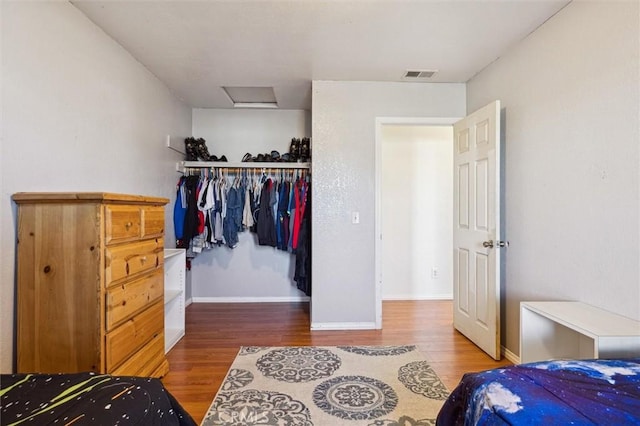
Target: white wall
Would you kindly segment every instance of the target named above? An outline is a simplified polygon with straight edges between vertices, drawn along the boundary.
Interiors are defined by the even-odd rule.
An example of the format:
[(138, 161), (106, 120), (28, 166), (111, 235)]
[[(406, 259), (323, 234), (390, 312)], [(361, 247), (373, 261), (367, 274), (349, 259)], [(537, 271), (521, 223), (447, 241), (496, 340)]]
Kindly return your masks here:
[(574, 1), (513, 49), (478, 75), (468, 83), (468, 110), (472, 111), (495, 99), (501, 99), (505, 121), (506, 189), (506, 238), (512, 243), (506, 252), (506, 280), (503, 325), (503, 344), (514, 353), (519, 352), (519, 302), (523, 300), (579, 300), (636, 319), (640, 319), (639, 224), (640, 215), (639, 156), (640, 127), (639, 2), (599, 2)]
[[(373, 327), (376, 319), (375, 252), (375, 117), (461, 117), (465, 115), (465, 84), (455, 84), (347, 82), (314, 81), (312, 91), (313, 179), (312, 196), (313, 194), (312, 232), (313, 268), (312, 272), (313, 288), (311, 311), (312, 328), (343, 328)], [(360, 224), (351, 224), (351, 214), (354, 210), (360, 212)]]
[[(174, 163), (181, 157), (164, 147), (165, 135), (183, 138), (191, 133), (191, 110), (181, 103), (147, 70), (68, 2), (0, 2), (2, 17), (2, 128), (0, 230), (1, 234), (0, 307), (0, 370), (8, 373), (12, 367), (15, 235), (16, 213), (10, 194), (22, 191), (104, 191), (173, 197), (176, 176)], [(173, 227), (167, 226), (166, 246), (173, 246)], [(172, 209), (167, 209), (167, 220), (171, 220)]]
[[(438, 299), (451, 298), (453, 291), (452, 259), (453, 211), (453, 126), (408, 125), (384, 124), (381, 128), (381, 231), (382, 235), (381, 250), (382, 297), (386, 300)], [(437, 268), (437, 277), (432, 276), (433, 267)]]
[[(295, 269), (295, 255), (272, 248), (258, 245), (256, 235), (247, 231), (239, 234), (239, 244), (233, 249), (226, 247), (216, 247), (200, 254), (193, 260), (191, 273), (192, 291), (191, 295), (194, 301), (243, 301), (280, 300), (284, 301), (306, 299), (305, 295), (297, 289), (293, 277)], [(310, 135), (310, 113), (302, 110), (251, 110), (193, 109), (193, 136), (205, 138), (210, 153), (219, 157), (224, 154), (229, 161), (240, 162), (244, 154), (248, 152), (255, 156), (259, 153), (267, 154), (276, 149), (281, 154), (288, 152), (291, 139), (295, 137), (301, 138)]]
[(193, 113), (193, 136), (204, 138), (211, 154), (215, 154), (219, 157), (224, 154), (230, 162), (240, 162), (244, 154), (248, 152), (255, 156), (260, 153), (266, 154), (276, 149), (280, 154), (288, 152), (291, 139), (295, 138), (310, 137), (311, 129), (311, 116), (309, 111), (300, 110), (258, 109), (214, 109), (194, 108)]

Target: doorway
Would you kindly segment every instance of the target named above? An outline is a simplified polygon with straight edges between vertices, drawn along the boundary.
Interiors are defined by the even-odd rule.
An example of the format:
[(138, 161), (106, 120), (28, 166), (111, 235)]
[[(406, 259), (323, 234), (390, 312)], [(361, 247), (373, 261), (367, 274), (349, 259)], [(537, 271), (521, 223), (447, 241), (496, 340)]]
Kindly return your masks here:
[(453, 133), (452, 124), (458, 119), (378, 118), (376, 125), (376, 297), (376, 324), (379, 329), (382, 325), (382, 300), (412, 300), (451, 299), (453, 295), (453, 258), (452, 254), (453, 198)]

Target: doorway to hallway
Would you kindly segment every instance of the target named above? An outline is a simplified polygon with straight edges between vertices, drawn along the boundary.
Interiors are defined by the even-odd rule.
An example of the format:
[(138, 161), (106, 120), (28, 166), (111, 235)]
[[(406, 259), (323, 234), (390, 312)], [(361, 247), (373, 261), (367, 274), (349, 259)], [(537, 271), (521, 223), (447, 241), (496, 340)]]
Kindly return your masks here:
[(377, 216), (376, 220), (377, 232), (376, 249), (379, 304), (383, 300), (410, 300), (451, 299), (453, 294), (452, 230), (453, 222), (453, 132), (451, 124), (454, 120), (435, 124), (416, 122), (389, 119), (378, 123), (376, 174)]

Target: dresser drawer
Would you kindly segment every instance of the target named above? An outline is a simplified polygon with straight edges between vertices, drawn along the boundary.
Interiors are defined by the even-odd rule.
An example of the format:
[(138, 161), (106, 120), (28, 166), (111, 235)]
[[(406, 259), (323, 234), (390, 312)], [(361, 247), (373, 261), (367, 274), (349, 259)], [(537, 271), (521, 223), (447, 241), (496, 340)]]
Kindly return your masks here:
[(161, 299), (145, 310), (122, 324), (106, 335), (106, 370), (111, 371), (140, 348), (150, 341), (153, 338), (163, 334), (164, 324), (164, 301)]
[(111, 330), (119, 323), (127, 319), (134, 314), (159, 299), (163, 299), (164, 275), (162, 269), (154, 273), (135, 280), (111, 287), (107, 291), (107, 310), (106, 315), (107, 331)]
[(142, 230), (142, 220), (141, 207), (137, 206), (109, 205), (105, 205), (105, 229), (106, 245), (117, 242), (134, 240), (140, 238)]
[(105, 261), (106, 265), (105, 276), (105, 285), (109, 286), (114, 282), (142, 272), (150, 271), (163, 265), (164, 259), (163, 253), (164, 249), (164, 243), (162, 238), (154, 239), (117, 246), (107, 247), (105, 250)]
[(112, 371), (107, 371), (107, 373), (120, 376), (142, 376), (146, 377), (151, 376), (165, 359), (164, 348), (164, 333), (160, 333), (123, 363), (118, 367)]
[(142, 213), (142, 220), (143, 224), (142, 235), (144, 237), (150, 237), (164, 234), (165, 217), (164, 216), (164, 207), (149, 206), (143, 208)]

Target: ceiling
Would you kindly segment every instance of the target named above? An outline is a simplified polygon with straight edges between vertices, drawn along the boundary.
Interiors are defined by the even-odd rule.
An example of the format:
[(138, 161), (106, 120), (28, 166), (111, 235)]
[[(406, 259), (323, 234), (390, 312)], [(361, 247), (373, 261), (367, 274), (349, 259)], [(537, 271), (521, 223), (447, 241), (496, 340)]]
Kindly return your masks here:
[(311, 109), (311, 80), (368, 81), (400, 82), (407, 70), (439, 70), (434, 76), (420, 81), (464, 83), (516, 44), (566, 5), (568, 0), (253, 0), (180, 0), (166, 1), (114, 0), (106, 1), (80, 0), (71, 3), (121, 45), (171, 89), (173, 93), (191, 107), (232, 108), (233, 104), (222, 88), (226, 86), (273, 87), (279, 109)]

